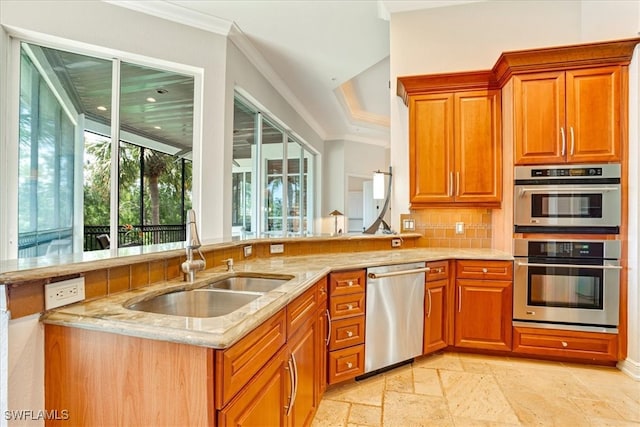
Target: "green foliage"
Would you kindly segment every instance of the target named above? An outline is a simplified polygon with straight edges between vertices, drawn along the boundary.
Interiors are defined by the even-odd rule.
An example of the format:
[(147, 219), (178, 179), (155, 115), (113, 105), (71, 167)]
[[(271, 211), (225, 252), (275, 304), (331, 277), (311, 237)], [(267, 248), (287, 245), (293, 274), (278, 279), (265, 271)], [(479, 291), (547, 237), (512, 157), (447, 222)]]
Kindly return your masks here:
[[(144, 214), (144, 224), (182, 224), (182, 160), (144, 148), (145, 163)], [(110, 187), (111, 146), (108, 138), (85, 132), (84, 203), (85, 225), (109, 225)], [(140, 177), (140, 155), (142, 151), (140, 147), (126, 143), (121, 143), (119, 169), (119, 222), (121, 226), (140, 223), (140, 196), (141, 192)], [(191, 162), (186, 162), (185, 173), (185, 209), (191, 208)], [(157, 203), (159, 215), (155, 222), (152, 217), (153, 203)], [(152, 201), (153, 185), (157, 185), (157, 199)], [(158, 179), (154, 180), (155, 175)]]

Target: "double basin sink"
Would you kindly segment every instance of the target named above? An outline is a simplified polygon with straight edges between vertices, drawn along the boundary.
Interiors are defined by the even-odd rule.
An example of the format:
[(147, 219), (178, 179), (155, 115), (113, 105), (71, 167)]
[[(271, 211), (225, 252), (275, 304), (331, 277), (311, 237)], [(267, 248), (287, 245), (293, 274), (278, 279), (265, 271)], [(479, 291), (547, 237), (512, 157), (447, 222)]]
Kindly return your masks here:
[(201, 318), (208, 318), (226, 315), (240, 308), (270, 291), (275, 289), (293, 278), (293, 276), (275, 275), (264, 275), (245, 273), (236, 273), (235, 275), (210, 282), (197, 289), (175, 291), (155, 296), (135, 303), (125, 304), (126, 308), (131, 310), (168, 315)]

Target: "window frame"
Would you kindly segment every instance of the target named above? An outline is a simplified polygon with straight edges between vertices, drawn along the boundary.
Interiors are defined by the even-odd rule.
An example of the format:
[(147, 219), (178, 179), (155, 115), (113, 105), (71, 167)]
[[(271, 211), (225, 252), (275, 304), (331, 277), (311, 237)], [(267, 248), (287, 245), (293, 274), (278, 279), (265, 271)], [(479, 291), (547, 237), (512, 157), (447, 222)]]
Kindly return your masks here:
[[(193, 152), (192, 175), (192, 206), (198, 213), (200, 206), (200, 188), (201, 174), (203, 87), (204, 72), (201, 68), (118, 50), (89, 45), (85, 43), (60, 39), (41, 34), (15, 29), (8, 34), (6, 93), (6, 126), (1, 131), (5, 134), (6, 146), (0, 156), (0, 160), (4, 170), (3, 185), (6, 189), (4, 198), (0, 198), (0, 230), (8, 236), (0, 242), (0, 260), (18, 259), (18, 192), (19, 124), (21, 44), (25, 43), (106, 60), (119, 67), (119, 62), (125, 62), (191, 76), (194, 80), (192, 154)], [(118, 228), (117, 220), (118, 212), (113, 203), (117, 203), (118, 171), (118, 162), (111, 162), (111, 236), (117, 236)], [(111, 141), (119, 141), (119, 120), (113, 120), (118, 109), (113, 109), (113, 105), (119, 105), (119, 90), (112, 94)], [(74, 230), (78, 227), (83, 227), (82, 218), (83, 200), (75, 188), (74, 197), (80, 197), (78, 202), (74, 203)], [(82, 183), (82, 168), (78, 166), (77, 161), (82, 161), (82, 156), (78, 156), (78, 150), (84, 150), (80, 144), (75, 147), (74, 182)], [(110, 247), (110, 257), (118, 256), (117, 244)], [(119, 144), (112, 144), (112, 160), (114, 151), (118, 154)], [(119, 89), (119, 85), (113, 85), (119, 76), (112, 75), (112, 86)], [(83, 251), (77, 255), (88, 253)]]

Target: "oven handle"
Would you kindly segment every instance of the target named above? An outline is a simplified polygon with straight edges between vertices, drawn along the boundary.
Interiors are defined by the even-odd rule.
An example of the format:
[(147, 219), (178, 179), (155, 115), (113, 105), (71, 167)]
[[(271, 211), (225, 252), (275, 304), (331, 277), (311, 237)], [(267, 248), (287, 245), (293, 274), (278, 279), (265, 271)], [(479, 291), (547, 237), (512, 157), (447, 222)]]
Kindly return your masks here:
[(607, 265), (603, 266), (595, 265), (566, 264), (552, 264), (530, 263), (518, 262), (517, 264), (518, 266), (535, 267), (561, 267), (576, 268), (595, 269), (599, 269), (603, 270), (614, 269), (619, 270), (623, 268), (622, 266), (611, 266)]
[(519, 196), (522, 197), (527, 193), (552, 193), (572, 193), (590, 191), (600, 192), (613, 191), (618, 191), (621, 189), (618, 187), (567, 187), (564, 186), (560, 187), (555, 187), (551, 189), (530, 188), (526, 187), (519, 189)]

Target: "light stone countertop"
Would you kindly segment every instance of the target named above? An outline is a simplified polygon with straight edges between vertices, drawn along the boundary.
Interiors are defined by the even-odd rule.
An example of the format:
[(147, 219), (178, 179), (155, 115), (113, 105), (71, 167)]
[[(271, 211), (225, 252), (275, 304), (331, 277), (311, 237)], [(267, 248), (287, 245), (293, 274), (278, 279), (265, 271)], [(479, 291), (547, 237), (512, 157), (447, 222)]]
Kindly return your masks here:
[(47, 312), (41, 317), (44, 323), (81, 328), (145, 338), (216, 348), (228, 347), (283, 308), (317, 281), (332, 271), (414, 262), (454, 259), (513, 260), (512, 255), (506, 252), (487, 249), (418, 248), (363, 252), (339, 253), (270, 258), (238, 262), (234, 266), (236, 272), (290, 275), (294, 277), (276, 289), (266, 293), (255, 300), (228, 315), (211, 318), (197, 318), (157, 314), (125, 309), (125, 305), (172, 291), (202, 287), (209, 282), (231, 275), (220, 267), (198, 273), (196, 281), (191, 284), (176, 279), (147, 287), (112, 295), (85, 303), (77, 303)]

